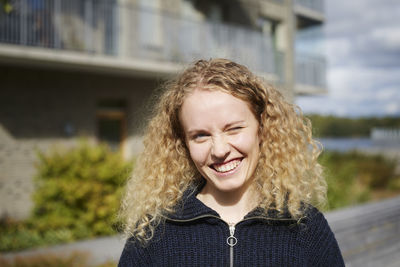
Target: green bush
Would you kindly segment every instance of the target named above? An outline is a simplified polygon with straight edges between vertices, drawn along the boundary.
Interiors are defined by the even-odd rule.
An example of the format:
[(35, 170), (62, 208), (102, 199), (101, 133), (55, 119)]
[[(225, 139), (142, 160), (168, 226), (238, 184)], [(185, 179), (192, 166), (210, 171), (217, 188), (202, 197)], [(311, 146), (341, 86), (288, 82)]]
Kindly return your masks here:
[(69, 150), (54, 149), (48, 154), (38, 152), (37, 174), (34, 180), (36, 188), (33, 198), (34, 202), (34, 207), (32, 215), (26, 222), (15, 222), (8, 220), (3, 220), (0, 224), (0, 251), (15, 250), (47, 244), (51, 244), (104, 235), (116, 234), (118, 223), (116, 216), (120, 202), (123, 185), (130, 173), (133, 166), (132, 162), (126, 162), (119, 153), (114, 153), (105, 145), (90, 145), (83, 140), (77, 147)]
[(365, 202), (371, 199), (372, 193), (378, 190), (394, 191), (400, 189), (398, 186), (400, 178), (395, 172), (396, 166), (395, 162), (387, 159), (380, 155), (367, 155), (353, 151), (348, 153), (332, 152), (324, 152), (320, 160), (325, 169), (325, 173), (328, 185), (328, 208), (333, 209)]

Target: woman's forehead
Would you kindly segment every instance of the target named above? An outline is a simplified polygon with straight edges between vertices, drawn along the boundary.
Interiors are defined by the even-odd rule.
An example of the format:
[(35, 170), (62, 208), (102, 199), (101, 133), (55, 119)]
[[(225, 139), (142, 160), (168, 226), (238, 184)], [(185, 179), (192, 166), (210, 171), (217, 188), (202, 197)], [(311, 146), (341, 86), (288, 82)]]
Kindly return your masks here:
[(242, 100), (227, 93), (220, 91), (198, 90), (186, 98), (181, 109), (180, 118), (184, 128), (191, 126), (218, 125), (222, 126), (237, 121), (246, 121), (251, 120), (254, 116), (247, 103)]

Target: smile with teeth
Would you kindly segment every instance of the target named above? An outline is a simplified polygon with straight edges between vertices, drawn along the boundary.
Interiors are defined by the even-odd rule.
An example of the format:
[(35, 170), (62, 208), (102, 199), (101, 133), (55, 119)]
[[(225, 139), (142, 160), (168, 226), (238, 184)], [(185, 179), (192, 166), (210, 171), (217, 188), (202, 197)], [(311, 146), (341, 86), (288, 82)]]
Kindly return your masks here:
[(213, 164), (212, 166), (216, 171), (221, 172), (228, 172), (234, 169), (240, 164), (241, 160), (242, 159), (235, 159), (237, 160), (233, 160), (226, 163), (218, 164)]

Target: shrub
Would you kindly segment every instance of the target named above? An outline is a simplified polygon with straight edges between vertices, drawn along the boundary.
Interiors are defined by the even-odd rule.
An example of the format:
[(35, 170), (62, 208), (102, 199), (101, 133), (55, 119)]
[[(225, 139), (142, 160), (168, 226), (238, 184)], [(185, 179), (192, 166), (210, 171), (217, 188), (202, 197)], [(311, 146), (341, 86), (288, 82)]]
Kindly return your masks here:
[(325, 173), (328, 186), (327, 199), (328, 197), (328, 209), (334, 209), (367, 201), (369, 198), (369, 189), (364, 185), (359, 183), (356, 178), (357, 168), (356, 164), (353, 162), (341, 161), (341, 158), (334, 154), (330, 154), (324, 153), (324, 154), (321, 160), (323, 165), (325, 168)]
[(399, 190), (396, 186), (399, 182), (399, 178), (395, 172), (396, 165), (394, 161), (389, 160), (380, 155), (368, 155), (353, 151), (344, 153), (336, 152), (324, 152), (321, 158), (321, 163), (325, 168), (325, 173), (328, 185), (328, 205), (329, 209), (335, 209), (341, 207), (362, 203), (370, 200), (372, 193), (378, 190)]
[(119, 207), (123, 185), (131, 171), (133, 164), (123, 160), (120, 154), (112, 152), (106, 145), (90, 145), (82, 140), (77, 147), (69, 150), (54, 149), (48, 154), (38, 152), (37, 174), (34, 180), (36, 188), (33, 198), (34, 206), (32, 215), (26, 222), (16, 222), (4, 220), (0, 223), (0, 250), (16, 250), (46, 244), (52, 244), (97, 236), (115, 234), (118, 226), (116, 215)]

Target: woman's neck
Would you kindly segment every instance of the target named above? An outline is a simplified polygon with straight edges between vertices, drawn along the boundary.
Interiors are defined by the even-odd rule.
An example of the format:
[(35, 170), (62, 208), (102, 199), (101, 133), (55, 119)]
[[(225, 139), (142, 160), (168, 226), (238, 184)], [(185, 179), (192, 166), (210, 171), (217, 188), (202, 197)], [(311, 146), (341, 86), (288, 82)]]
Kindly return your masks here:
[(248, 188), (245, 192), (228, 191), (230, 192), (215, 191), (211, 190), (205, 185), (201, 192), (196, 197), (206, 205), (216, 211), (221, 217), (225, 221), (230, 224), (235, 224), (244, 218), (245, 215), (255, 208), (258, 204), (258, 195), (255, 191)]

